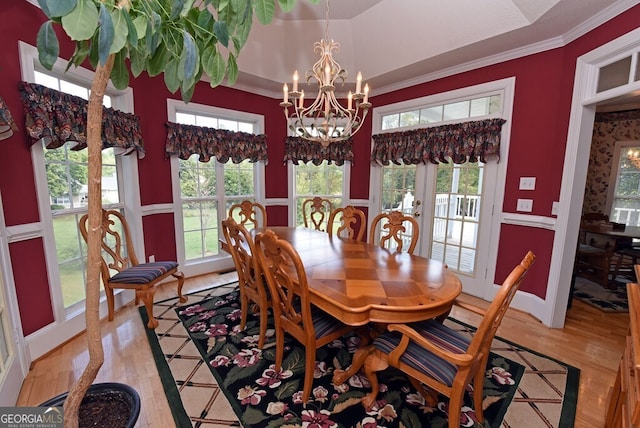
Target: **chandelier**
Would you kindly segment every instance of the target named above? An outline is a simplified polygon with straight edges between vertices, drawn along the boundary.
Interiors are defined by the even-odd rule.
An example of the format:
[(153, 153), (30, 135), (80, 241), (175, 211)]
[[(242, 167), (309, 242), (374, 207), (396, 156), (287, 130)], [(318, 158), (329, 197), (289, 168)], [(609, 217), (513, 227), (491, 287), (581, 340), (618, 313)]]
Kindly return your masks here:
[(280, 104), (287, 119), (288, 127), (295, 135), (307, 140), (318, 142), (325, 147), (331, 143), (349, 139), (360, 129), (371, 105), (368, 101), (369, 87), (366, 83), (362, 89), (362, 76), (360, 72), (357, 74), (355, 92), (348, 91), (346, 108), (337, 101), (335, 94), (335, 83), (340, 82), (343, 86), (348, 74), (332, 56), (332, 52), (340, 50), (340, 44), (329, 38), (328, 34), (329, 18), (329, 0), (326, 0), (326, 16), (325, 37), (319, 42), (314, 42), (314, 51), (320, 53), (320, 59), (304, 74), (308, 84), (315, 80), (318, 86), (318, 92), (314, 101), (309, 105), (305, 106), (305, 95), (304, 90), (299, 90), (298, 85), (299, 76), (297, 69), (293, 75), (293, 83), (291, 92), (286, 82), (283, 87), (283, 100)]

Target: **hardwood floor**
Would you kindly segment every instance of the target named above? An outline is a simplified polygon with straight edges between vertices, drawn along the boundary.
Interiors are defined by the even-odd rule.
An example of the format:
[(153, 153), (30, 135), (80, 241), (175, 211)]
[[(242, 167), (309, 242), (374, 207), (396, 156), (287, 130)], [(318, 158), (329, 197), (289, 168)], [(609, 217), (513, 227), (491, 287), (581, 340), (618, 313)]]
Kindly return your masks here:
[[(604, 423), (604, 411), (609, 390), (613, 382), (620, 357), (624, 348), (629, 319), (628, 314), (606, 313), (576, 300), (568, 313), (565, 327), (561, 329), (550, 329), (530, 315), (513, 309), (509, 310), (498, 332), (499, 336), (555, 358), (577, 367), (581, 370), (579, 394), (575, 427), (602, 427)], [(137, 427), (173, 427), (172, 418), (136, 306), (131, 303), (117, 313), (114, 322), (103, 321), (103, 342), (105, 350), (105, 363), (98, 376), (97, 382), (113, 381), (126, 383), (137, 389), (142, 398), (142, 408)], [(17, 406), (33, 406), (67, 390), (71, 387), (85, 366), (88, 356), (85, 346), (85, 336), (81, 335), (33, 363), (32, 368), (25, 380), (18, 399)], [(235, 274), (209, 274), (185, 280), (185, 293), (228, 282)], [(477, 325), (479, 317), (454, 308), (451, 316), (473, 325)], [(175, 295), (174, 283), (166, 283), (156, 294), (156, 301)], [(468, 296), (462, 296), (464, 300), (486, 307), (487, 302)]]

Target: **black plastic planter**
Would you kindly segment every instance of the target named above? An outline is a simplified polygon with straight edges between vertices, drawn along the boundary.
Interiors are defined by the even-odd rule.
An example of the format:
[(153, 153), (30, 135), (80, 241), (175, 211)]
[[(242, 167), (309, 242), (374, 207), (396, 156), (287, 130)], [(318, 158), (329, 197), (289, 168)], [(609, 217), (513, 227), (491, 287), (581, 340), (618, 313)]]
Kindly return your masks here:
[[(126, 384), (116, 383), (98, 383), (90, 386), (80, 406), (79, 415), (79, 428), (91, 427), (112, 428), (133, 428), (139, 416), (140, 410), (140, 397), (136, 390)], [(39, 406), (63, 406), (68, 394), (68, 391), (43, 403)]]

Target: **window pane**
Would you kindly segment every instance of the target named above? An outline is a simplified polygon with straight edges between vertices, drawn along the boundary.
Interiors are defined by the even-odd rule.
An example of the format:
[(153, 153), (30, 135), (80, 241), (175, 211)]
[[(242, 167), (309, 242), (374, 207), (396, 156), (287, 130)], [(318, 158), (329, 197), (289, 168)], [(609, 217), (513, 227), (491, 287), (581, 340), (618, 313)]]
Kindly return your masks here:
[(640, 147), (622, 147), (620, 155), (620, 161), (618, 166), (616, 184), (610, 217), (612, 221), (635, 226), (640, 224)]
[(607, 91), (606, 90), (625, 85), (629, 82), (629, 76), (631, 64), (631, 57), (627, 57), (599, 69), (597, 92)]
[(253, 164), (247, 160), (246, 160), (239, 164), (234, 164), (230, 161), (225, 164), (224, 171), (225, 195), (228, 196), (244, 196), (251, 197), (255, 194), (254, 185), (254, 171)]
[(389, 115), (383, 116), (382, 121), (382, 130), (393, 129), (398, 128), (399, 126), (399, 115), (397, 114), (391, 114), (393, 115)]
[(254, 133), (254, 126), (252, 123), (242, 122), (238, 122), (238, 131), (249, 133)]
[(35, 71), (35, 83), (51, 88), (51, 89), (60, 90), (59, 85), (59, 80), (57, 77), (51, 76), (41, 72)]
[(200, 126), (214, 128), (218, 129), (219, 127), (217, 118), (202, 116), (196, 116), (196, 117), (195, 121), (197, 126)]
[(467, 118), (469, 117), (469, 109), (470, 101), (465, 101), (456, 103), (448, 104), (444, 105), (444, 120), (451, 120)]
[(65, 80), (60, 80), (60, 90), (63, 92), (88, 100), (89, 91), (87, 88), (77, 85), (73, 83), (64, 81)]
[(64, 306), (66, 308), (85, 299), (85, 280), (84, 276), (85, 268), (84, 264), (86, 259), (86, 249), (83, 238), (80, 235), (78, 227), (79, 215), (61, 215), (53, 218), (53, 225), (56, 244), (56, 251), (61, 283)]
[(431, 107), (420, 110), (420, 124), (426, 124), (435, 122), (439, 122), (443, 120), (443, 106), (434, 106), (436, 107)]
[(237, 131), (238, 126), (237, 121), (232, 120), (220, 119), (217, 121), (219, 122), (218, 127), (220, 129), (235, 131)]
[(470, 113), (470, 117), (480, 116), (484, 116), (489, 114), (489, 107), (490, 97), (484, 97), (477, 99), (471, 100)]
[(419, 113), (420, 113), (417, 109), (416, 111), (404, 112), (400, 114), (400, 127), (413, 126), (418, 124), (419, 122)]
[(183, 113), (176, 112), (176, 122), (178, 123), (190, 125), (194, 125), (196, 124), (196, 120), (195, 115)]
[(295, 165), (295, 192), (296, 214), (296, 225), (301, 227), (304, 223), (301, 208), (302, 202), (306, 199), (317, 196), (329, 199), (334, 208), (342, 206), (343, 178), (344, 166), (338, 166), (334, 164), (329, 164), (325, 161), (319, 165), (315, 165), (311, 163)]

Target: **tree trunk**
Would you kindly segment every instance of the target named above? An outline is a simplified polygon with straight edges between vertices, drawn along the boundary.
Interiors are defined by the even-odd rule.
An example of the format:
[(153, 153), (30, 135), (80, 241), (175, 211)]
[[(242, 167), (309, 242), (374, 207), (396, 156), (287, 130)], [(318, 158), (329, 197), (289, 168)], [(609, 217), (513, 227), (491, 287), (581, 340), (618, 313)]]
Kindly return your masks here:
[(87, 265), (86, 312), (86, 332), (89, 354), (89, 361), (81, 376), (70, 391), (64, 405), (64, 428), (77, 428), (79, 406), (89, 387), (93, 383), (104, 360), (99, 310), (100, 286), (102, 198), (101, 199), (102, 155), (102, 136), (103, 98), (114, 63), (114, 55), (111, 54), (104, 65), (99, 64), (95, 73), (88, 104), (87, 121), (88, 175), (88, 226), (87, 249), (88, 254)]

